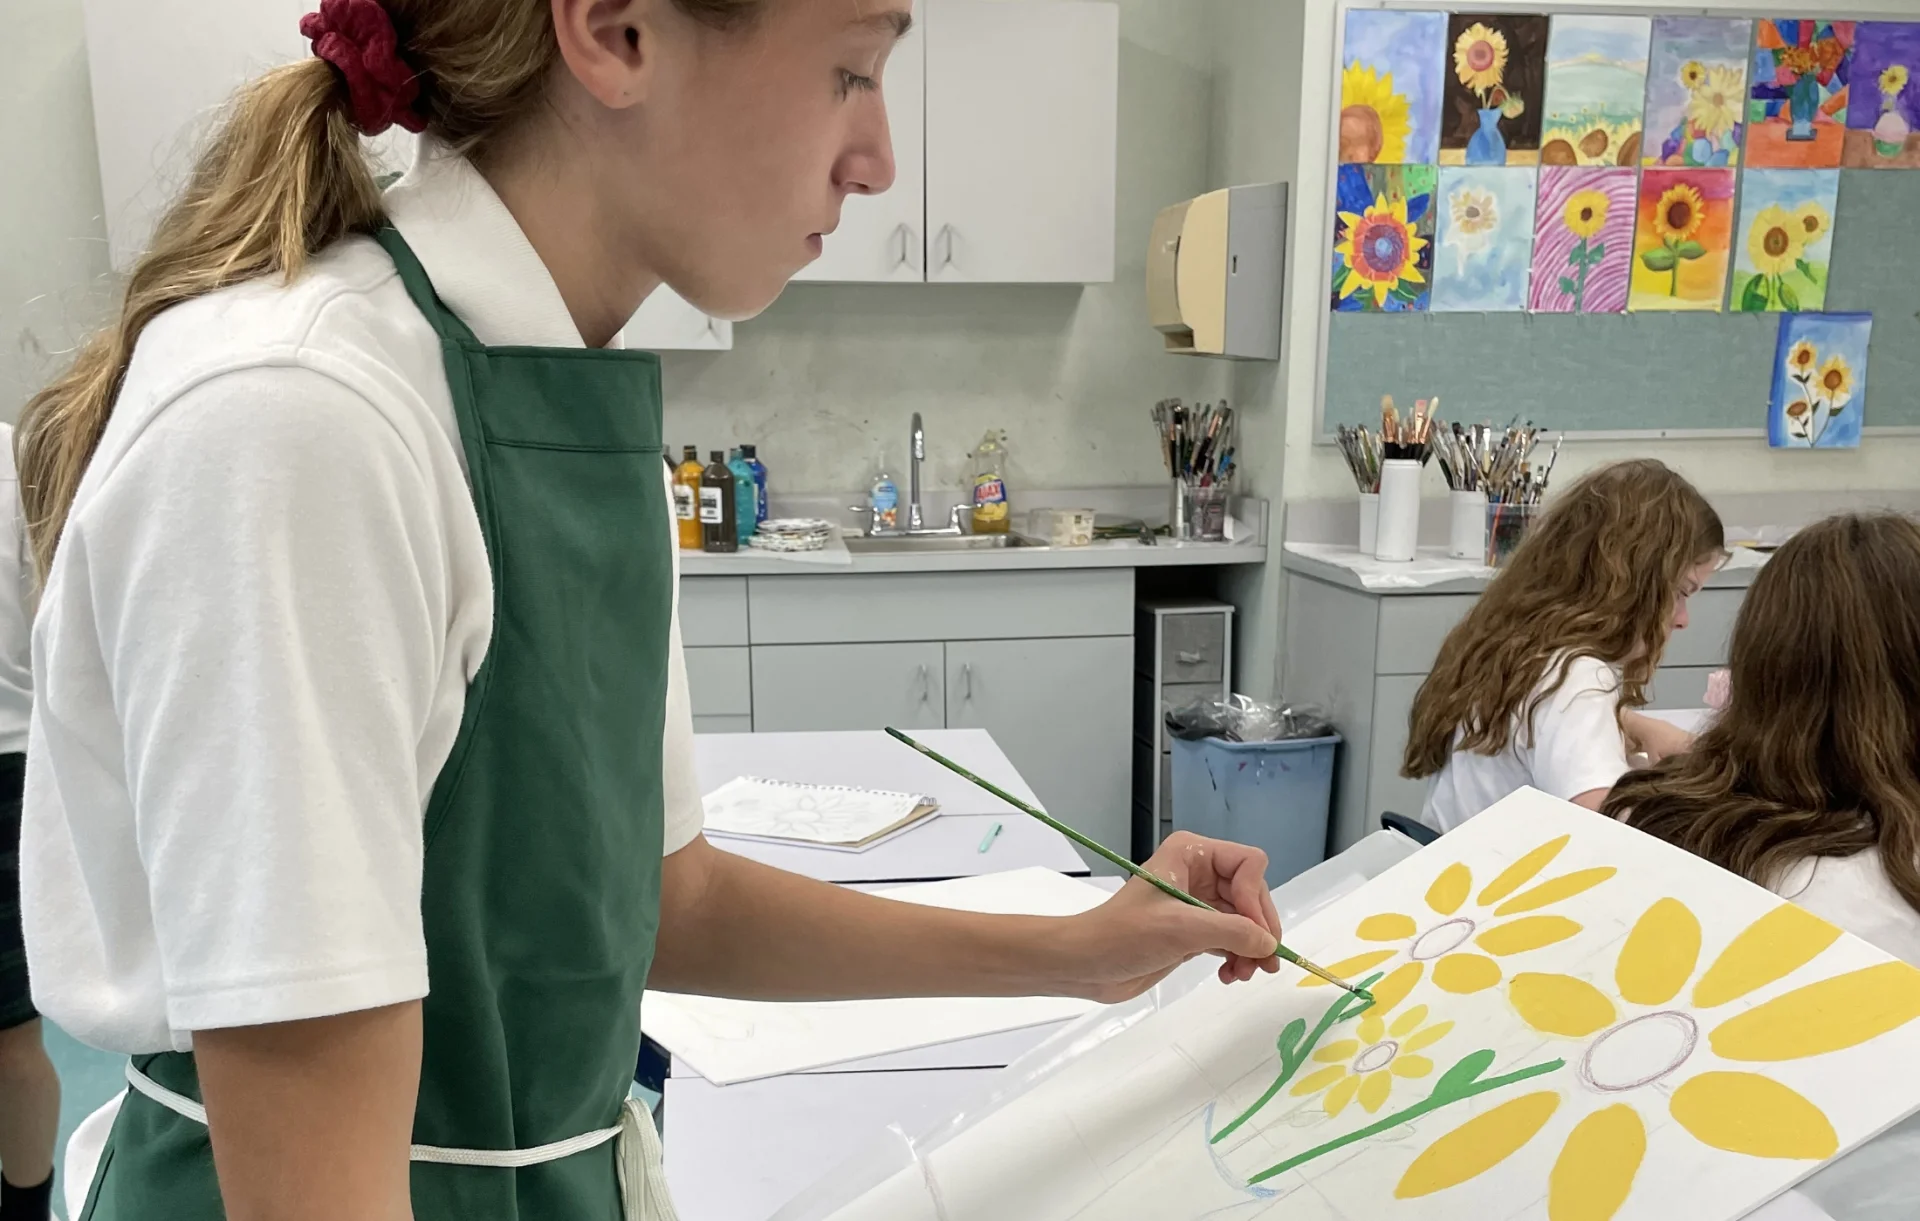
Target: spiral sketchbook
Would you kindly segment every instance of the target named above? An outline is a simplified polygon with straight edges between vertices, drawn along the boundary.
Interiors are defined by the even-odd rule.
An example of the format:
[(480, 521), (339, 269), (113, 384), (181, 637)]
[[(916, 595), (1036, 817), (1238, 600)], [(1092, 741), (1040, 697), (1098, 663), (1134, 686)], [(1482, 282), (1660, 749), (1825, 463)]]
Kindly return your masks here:
[(705, 829), (708, 835), (804, 845), (842, 851), (863, 851), (908, 829), (938, 810), (938, 802), (927, 796), (898, 792), (739, 777), (704, 797)]

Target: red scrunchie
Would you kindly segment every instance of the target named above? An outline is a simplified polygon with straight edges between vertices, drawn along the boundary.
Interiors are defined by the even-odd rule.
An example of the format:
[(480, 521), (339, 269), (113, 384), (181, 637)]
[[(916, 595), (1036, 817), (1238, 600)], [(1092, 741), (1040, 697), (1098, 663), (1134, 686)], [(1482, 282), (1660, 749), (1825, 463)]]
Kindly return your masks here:
[(420, 92), (419, 75), (402, 59), (392, 18), (380, 0), (321, 0), (319, 10), (302, 17), (299, 31), (312, 42), (314, 53), (337, 69), (346, 80), (354, 125), (367, 136), (379, 135), (395, 122), (410, 132), (421, 132), (427, 123), (417, 108)]

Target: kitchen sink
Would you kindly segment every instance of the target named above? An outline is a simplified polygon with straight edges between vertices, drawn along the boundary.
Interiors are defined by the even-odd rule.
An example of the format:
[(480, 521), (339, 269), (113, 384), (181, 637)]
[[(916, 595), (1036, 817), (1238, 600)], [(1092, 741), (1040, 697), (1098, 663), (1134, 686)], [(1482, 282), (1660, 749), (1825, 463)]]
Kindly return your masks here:
[(1017, 533), (976, 535), (856, 536), (845, 539), (847, 548), (854, 554), (903, 554), (982, 551), (1039, 547), (1044, 545)]

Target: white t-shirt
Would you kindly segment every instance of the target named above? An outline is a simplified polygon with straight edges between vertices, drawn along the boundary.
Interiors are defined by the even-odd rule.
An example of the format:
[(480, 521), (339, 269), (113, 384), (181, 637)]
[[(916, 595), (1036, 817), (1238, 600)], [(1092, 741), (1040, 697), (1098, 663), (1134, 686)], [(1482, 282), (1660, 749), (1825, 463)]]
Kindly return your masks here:
[(0, 423), (0, 754), (20, 753), (27, 748), (32, 699), (30, 653), (32, 572), (13, 452), (13, 426)]
[(1775, 889), (1778, 894), (1886, 952), (1920, 968), (1920, 912), (1908, 904), (1887, 878), (1879, 849), (1870, 849), (1848, 857), (1809, 858), (1796, 865)]
[[(354, 237), (323, 253), (295, 285), (259, 279), (172, 308), (146, 328), (101, 442), (79, 488), (33, 633), (36, 691), (23, 821), (23, 912), (37, 1007), (84, 1042), (129, 1054), (190, 1047), (190, 1031), (326, 1016), (421, 998), (429, 988), (420, 906), (424, 811), (492, 634), (492, 575), (468, 485), (439, 342), (376, 242)], [(549, 274), (504, 205), (470, 164), (424, 146), (419, 166), (388, 193), (389, 212), (449, 306), (485, 343), (577, 347), (583, 343)], [(635, 745), (663, 751), (668, 854), (696, 838), (702, 821), (675, 593), (665, 742)]]
[[(1591, 656), (1575, 656), (1569, 664), (1564, 682), (1541, 702), (1534, 715), (1531, 735), (1517, 721), (1507, 748), (1492, 757), (1457, 749), (1430, 782), (1421, 818), (1426, 825), (1445, 833), (1522, 787), (1529, 786), (1566, 801), (1594, 789), (1608, 789), (1630, 769), (1617, 717), (1620, 676), (1618, 669)], [(1556, 679), (1561, 658), (1553, 660), (1536, 694)]]

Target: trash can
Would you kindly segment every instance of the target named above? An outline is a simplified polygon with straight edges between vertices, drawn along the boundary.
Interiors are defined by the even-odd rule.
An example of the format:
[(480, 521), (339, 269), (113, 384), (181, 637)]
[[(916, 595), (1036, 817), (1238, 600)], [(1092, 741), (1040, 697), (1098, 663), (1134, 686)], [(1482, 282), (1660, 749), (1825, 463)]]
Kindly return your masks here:
[(1335, 753), (1342, 737), (1334, 733), (1325, 737), (1265, 742), (1237, 742), (1214, 738), (1172, 741), (1172, 824), (1175, 829), (1261, 848), (1270, 859), (1265, 880), (1273, 888), (1326, 859)]

